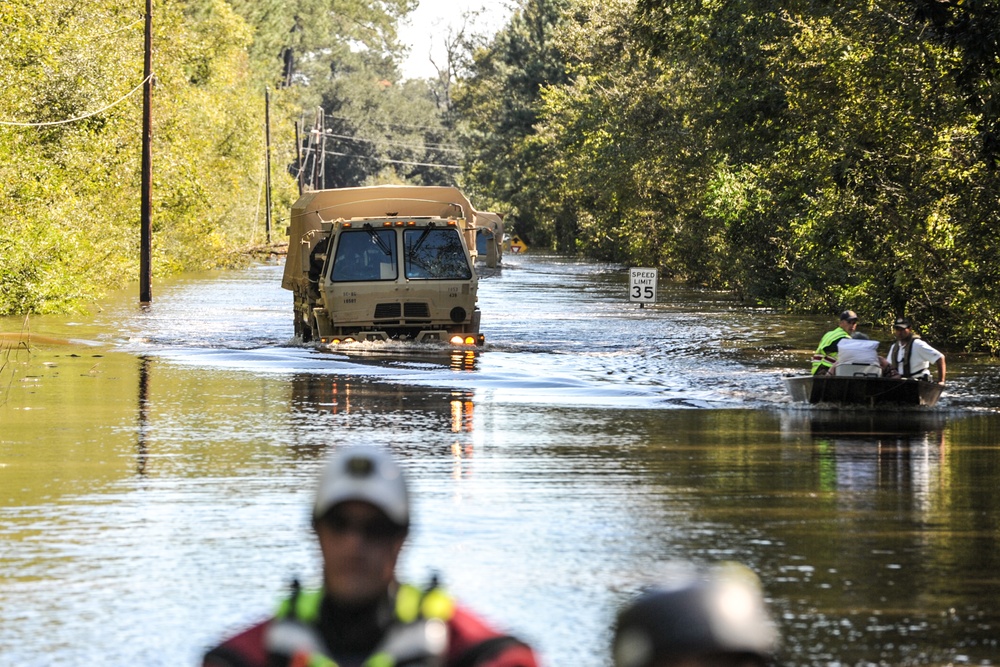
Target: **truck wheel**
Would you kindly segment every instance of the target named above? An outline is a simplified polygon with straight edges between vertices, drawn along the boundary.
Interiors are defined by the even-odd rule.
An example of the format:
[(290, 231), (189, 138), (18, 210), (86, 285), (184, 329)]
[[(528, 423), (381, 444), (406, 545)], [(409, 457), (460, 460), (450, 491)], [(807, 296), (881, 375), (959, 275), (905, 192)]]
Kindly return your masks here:
[(313, 330), (303, 319), (300, 313), (296, 311), (295, 316), (295, 335), (301, 339), (303, 343), (310, 343), (313, 339)]

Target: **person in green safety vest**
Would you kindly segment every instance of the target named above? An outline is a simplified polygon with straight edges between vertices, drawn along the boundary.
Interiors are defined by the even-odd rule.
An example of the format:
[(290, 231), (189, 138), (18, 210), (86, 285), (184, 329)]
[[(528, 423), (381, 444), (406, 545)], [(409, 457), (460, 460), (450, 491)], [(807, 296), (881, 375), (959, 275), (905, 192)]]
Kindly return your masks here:
[(857, 327), (858, 317), (853, 310), (845, 310), (840, 315), (838, 327), (824, 334), (812, 358), (812, 367), (811, 374), (816, 375), (826, 375), (837, 360), (838, 343), (841, 339), (852, 337)]
[(320, 590), (306, 591), (295, 581), (289, 597), (280, 604), (274, 616), (230, 638), (207, 652), (202, 667), (538, 667), (534, 651), (522, 641), (497, 631), (455, 601), (434, 582), (423, 588), (397, 582), (394, 569), (410, 526), (410, 502), (403, 473), (386, 449), (375, 447), (343, 447), (332, 456), (320, 479), (313, 507), (313, 526), (322, 557), (323, 586)]

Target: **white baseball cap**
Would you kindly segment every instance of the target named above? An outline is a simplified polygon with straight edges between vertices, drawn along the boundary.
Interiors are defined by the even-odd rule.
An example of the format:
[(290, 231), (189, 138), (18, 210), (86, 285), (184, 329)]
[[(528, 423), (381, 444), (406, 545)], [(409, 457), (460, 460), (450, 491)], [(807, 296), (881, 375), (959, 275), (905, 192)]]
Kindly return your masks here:
[(339, 449), (333, 454), (326, 465), (317, 489), (313, 515), (318, 520), (337, 504), (348, 501), (362, 501), (370, 503), (385, 513), (391, 521), (402, 527), (409, 527), (409, 507), (408, 492), (402, 471), (386, 448), (370, 446), (351, 446)]

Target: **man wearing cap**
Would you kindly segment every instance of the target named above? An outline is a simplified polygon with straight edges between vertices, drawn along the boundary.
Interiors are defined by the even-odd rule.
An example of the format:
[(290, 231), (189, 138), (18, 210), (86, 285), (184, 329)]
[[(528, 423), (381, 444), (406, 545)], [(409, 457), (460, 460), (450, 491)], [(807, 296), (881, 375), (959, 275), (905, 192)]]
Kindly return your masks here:
[(887, 358), (891, 369), (901, 377), (928, 381), (932, 379), (929, 368), (931, 364), (937, 364), (940, 384), (944, 384), (946, 379), (946, 364), (944, 355), (925, 342), (916, 334), (912, 330), (912, 323), (908, 317), (899, 317), (894, 322), (893, 329), (896, 340), (891, 346)]
[(812, 358), (812, 375), (824, 375), (829, 373), (833, 365), (837, 360), (838, 345), (841, 339), (852, 337), (857, 327), (858, 318), (855, 312), (851, 310), (846, 310), (840, 314), (838, 327), (826, 333), (822, 338)]
[(691, 573), (647, 590), (620, 611), (614, 631), (613, 648), (613, 667), (765, 667), (774, 663), (778, 644), (777, 630), (766, 608), (759, 583), (753, 572), (737, 563), (713, 567), (703, 574)]
[(300, 590), (296, 582), (274, 617), (231, 638), (206, 653), (202, 667), (493, 667), (537, 667), (533, 650), (515, 638), (497, 632), (471, 612), (459, 606), (436, 584), (424, 589), (397, 582), (394, 569), (410, 525), (409, 498), (402, 471), (386, 450), (372, 447), (352, 447), (338, 450), (327, 464), (318, 487), (313, 508), (313, 526), (323, 558), (323, 587), (316, 591)]

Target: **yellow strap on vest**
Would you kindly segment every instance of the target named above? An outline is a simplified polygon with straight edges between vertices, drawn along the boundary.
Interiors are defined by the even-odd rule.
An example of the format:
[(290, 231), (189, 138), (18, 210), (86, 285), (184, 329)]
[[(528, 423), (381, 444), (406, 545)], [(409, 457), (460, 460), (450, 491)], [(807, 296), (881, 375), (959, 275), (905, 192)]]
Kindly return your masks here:
[(429, 619), (449, 620), (454, 613), (454, 601), (449, 595), (439, 588), (434, 588), (425, 592), (411, 585), (403, 584), (397, 593), (396, 602), (396, 614), (398, 619), (405, 624), (414, 622), (420, 618)]
[[(435, 588), (425, 592), (414, 586), (405, 583), (399, 587), (396, 598), (396, 614), (399, 621), (410, 624), (420, 618), (431, 619), (449, 620), (454, 613), (454, 600), (443, 589)], [(301, 591), (295, 602), (294, 616), (305, 623), (318, 621), (323, 594), (321, 590)], [(280, 618), (287, 618), (292, 615), (291, 600), (285, 599), (280, 603), (276, 616)]]
[[(453, 616), (455, 608), (454, 600), (440, 588), (434, 588), (425, 592), (409, 584), (402, 584), (397, 592), (396, 601), (396, 616), (400, 623), (407, 624), (412, 623), (422, 618), (446, 621)], [(294, 617), (305, 623), (314, 623), (318, 622), (323, 594), (322, 590), (300, 591), (295, 600)], [(298, 654), (292, 658), (291, 664), (295, 667), (338, 667), (337, 663), (325, 656), (318, 654)], [(391, 654), (380, 652), (371, 656), (363, 663), (363, 667), (395, 667), (395, 659)], [(281, 603), (276, 614), (276, 618), (289, 618), (292, 614), (291, 599), (285, 599)]]
[(376, 653), (371, 656), (363, 663), (363, 667), (395, 667), (395, 658), (387, 653)]
[[(303, 591), (299, 593), (295, 600), (294, 617), (304, 622), (308, 623), (318, 621), (320, 608), (323, 595), (321, 590), (315, 590), (313, 591)], [(275, 617), (282, 618), (287, 618), (292, 616), (291, 599), (285, 599), (280, 604)]]

